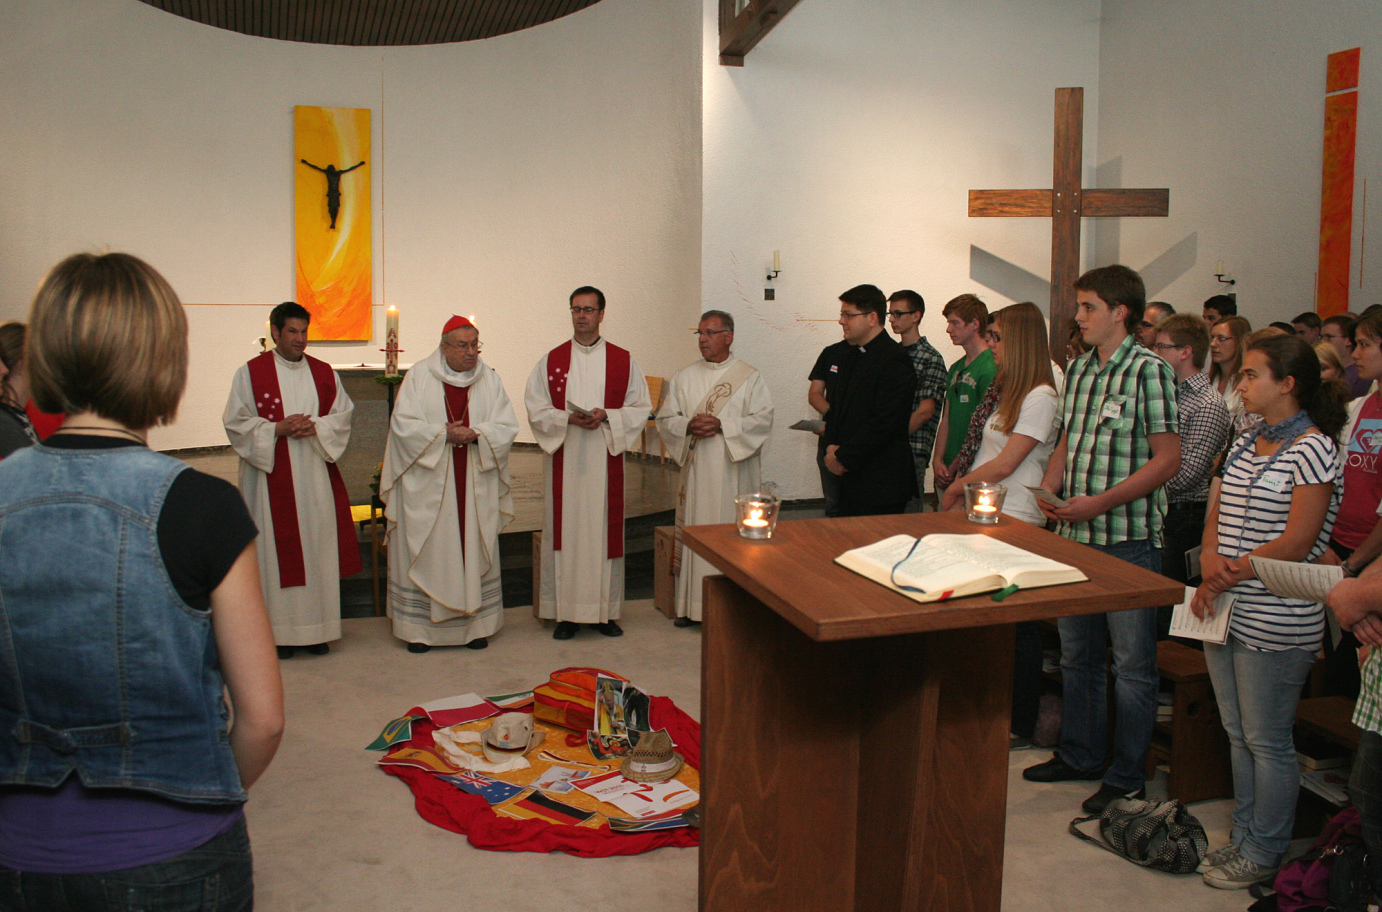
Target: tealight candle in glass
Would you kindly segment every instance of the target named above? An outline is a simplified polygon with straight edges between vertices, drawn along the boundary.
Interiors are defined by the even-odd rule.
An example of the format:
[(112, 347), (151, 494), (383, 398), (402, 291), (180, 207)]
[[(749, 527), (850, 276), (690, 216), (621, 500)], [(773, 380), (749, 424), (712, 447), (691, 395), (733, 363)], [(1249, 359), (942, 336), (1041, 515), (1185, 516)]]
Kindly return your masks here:
[(969, 483), (965, 487), (965, 494), (967, 517), (970, 521), (982, 524), (996, 524), (1001, 512), (1006, 490), (1004, 484)]
[(780, 498), (769, 493), (755, 492), (738, 495), (735, 499), (737, 510), (737, 525), (740, 536), (751, 539), (770, 539), (777, 521), (780, 504)]

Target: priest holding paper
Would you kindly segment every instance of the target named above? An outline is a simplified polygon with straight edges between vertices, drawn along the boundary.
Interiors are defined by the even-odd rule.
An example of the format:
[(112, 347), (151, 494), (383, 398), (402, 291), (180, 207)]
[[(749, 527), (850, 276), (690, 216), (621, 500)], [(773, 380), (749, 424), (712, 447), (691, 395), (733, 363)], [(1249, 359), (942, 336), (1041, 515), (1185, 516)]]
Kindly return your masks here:
[(585, 285), (572, 293), (569, 303), (575, 336), (541, 358), (527, 382), (525, 404), (531, 429), (544, 454), (545, 505), (540, 576), (539, 616), (557, 621), (554, 639), (572, 639), (580, 624), (594, 625), (604, 636), (622, 636), (619, 624), (624, 590), (624, 454), (642, 432), (650, 416), (651, 403), (646, 380), (630, 353), (608, 342), (599, 335), (606, 304), (602, 291)]
[(513, 517), (507, 457), (518, 430), (517, 419), (497, 373), (482, 362), (478, 329), (467, 319), (454, 315), (444, 326), (439, 348), (407, 372), (395, 403), (380, 481), (380, 498), (386, 502), (389, 551), (389, 611), (395, 636), (409, 644), (409, 652), (423, 653), (435, 645), (462, 645), (481, 650), (503, 623), (498, 533)]
[(311, 314), (295, 302), (284, 302), (270, 312), (270, 331), (275, 347), (251, 360), (236, 373), (222, 420), (229, 440), (240, 458), (239, 489), (261, 534), (256, 540), (261, 581), (280, 658), (290, 658), (297, 646), (315, 654), (326, 654), (329, 642), (341, 638), (340, 578), (360, 572), (361, 560), (345, 486), (336, 464), (349, 443), (353, 404), (330, 365), (305, 354)]
[[(757, 490), (761, 483), (761, 451), (771, 432), (774, 408), (766, 382), (755, 368), (736, 358), (730, 351), (734, 337), (734, 318), (724, 311), (712, 310), (702, 315), (696, 332), (702, 360), (682, 369), (672, 378), (656, 420), (664, 445), (681, 468), (676, 515), (676, 526), (735, 522), (736, 517), (735, 496)], [(704, 559), (678, 546), (675, 560), (677, 626), (688, 627), (702, 620), (702, 579), (717, 571)]]

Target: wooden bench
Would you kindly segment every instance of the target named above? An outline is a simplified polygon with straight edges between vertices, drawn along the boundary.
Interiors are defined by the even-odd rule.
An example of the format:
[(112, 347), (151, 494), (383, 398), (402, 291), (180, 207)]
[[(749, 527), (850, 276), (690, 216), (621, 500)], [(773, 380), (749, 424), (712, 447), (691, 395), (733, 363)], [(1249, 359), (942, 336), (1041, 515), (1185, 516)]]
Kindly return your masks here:
[(1147, 774), (1150, 779), (1158, 763), (1166, 762), (1169, 768), (1168, 795), (1186, 803), (1232, 795), (1232, 778), (1228, 739), (1223, 728), (1203, 652), (1173, 640), (1158, 642), (1157, 668), (1160, 676), (1175, 687), (1171, 719), (1157, 722), (1147, 762)]

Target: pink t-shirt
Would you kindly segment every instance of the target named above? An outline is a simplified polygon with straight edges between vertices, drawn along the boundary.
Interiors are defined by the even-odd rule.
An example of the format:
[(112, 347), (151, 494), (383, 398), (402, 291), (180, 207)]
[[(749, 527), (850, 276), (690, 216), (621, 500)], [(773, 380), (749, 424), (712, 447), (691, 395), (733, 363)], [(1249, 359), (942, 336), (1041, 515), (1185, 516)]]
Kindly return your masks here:
[(1343, 474), (1344, 496), (1333, 532), (1334, 539), (1346, 548), (1356, 549), (1372, 530), (1378, 519), (1378, 507), (1382, 497), (1382, 398), (1375, 392), (1363, 402), (1345, 448)]

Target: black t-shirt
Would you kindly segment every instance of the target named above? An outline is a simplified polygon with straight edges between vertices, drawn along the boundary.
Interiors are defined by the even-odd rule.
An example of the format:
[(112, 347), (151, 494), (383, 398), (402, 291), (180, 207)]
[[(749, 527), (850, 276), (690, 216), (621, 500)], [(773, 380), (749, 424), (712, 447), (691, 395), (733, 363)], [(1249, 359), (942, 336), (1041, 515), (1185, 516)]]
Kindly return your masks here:
[[(218, 587), (247, 545), (254, 541), (258, 531), (238, 490), (228, 482), (189, 468), (179, 474), (171, 485), (158, 519), (157, 532), (162, 559), (178, 594), (190, 606), (199, 610), (209, 610), (211, 592)], [(102, 436), (65, 433), (51, 436), (42, 445), (58, 449), (107, 449), (140, 445), (134, 442)]]
[(858, 353), (858, 348), (843, 340), (824, 348), (818, 357), (808, 379), (812, 381), (820, 380), (824, 382), (827, 402), (834, 402), (834, 394), (840, 380)]

